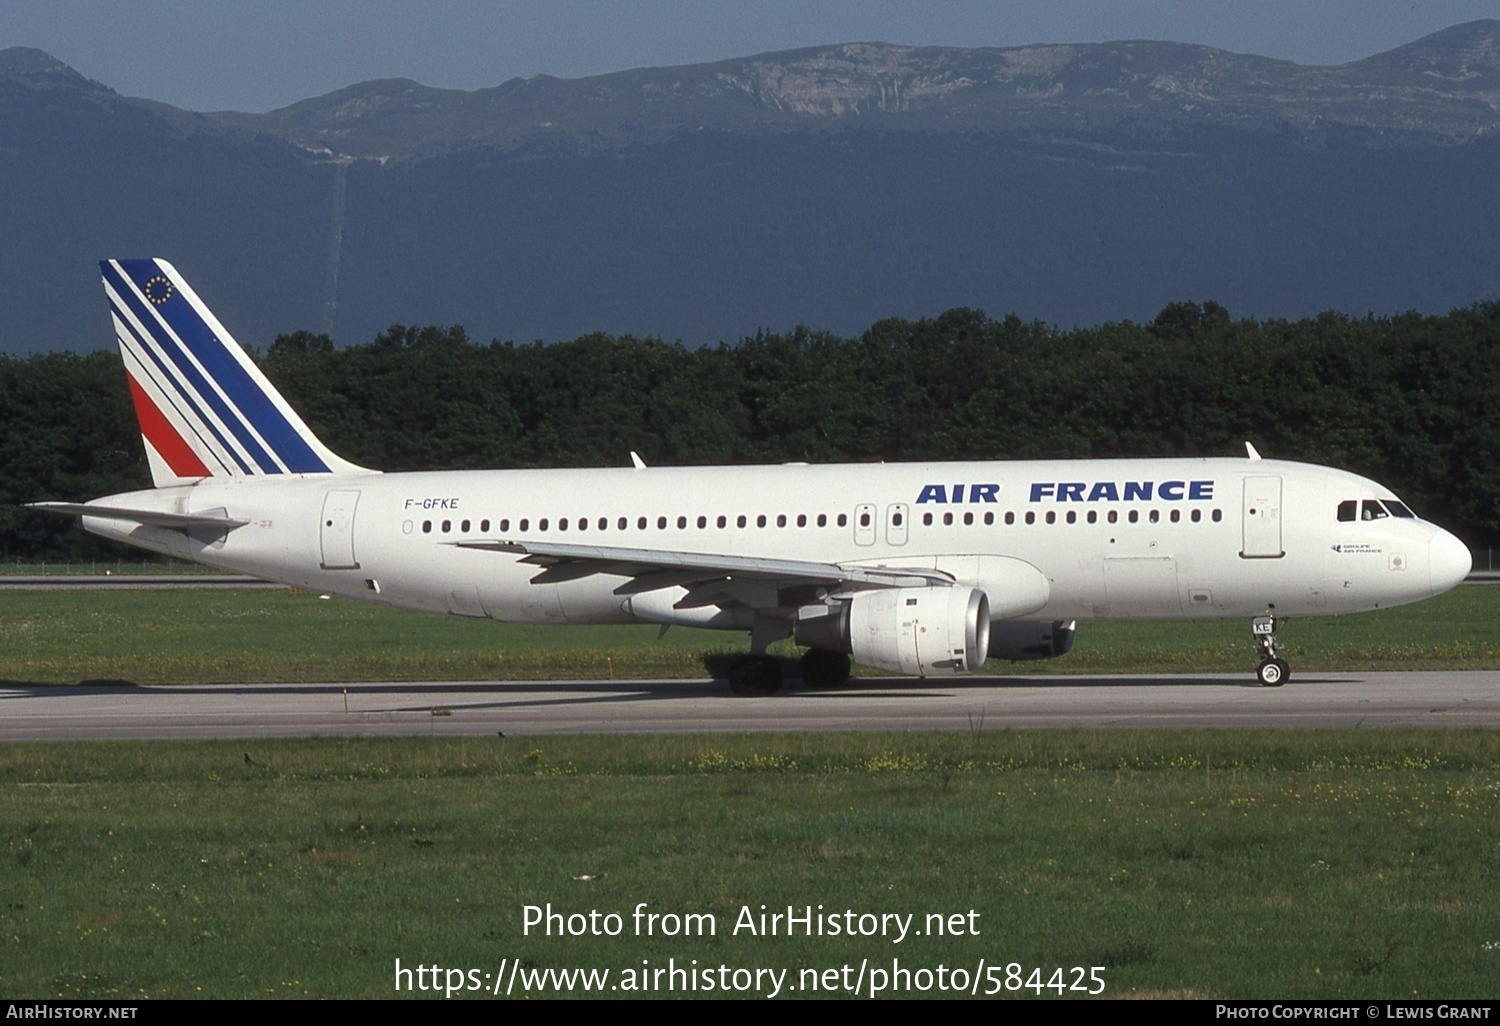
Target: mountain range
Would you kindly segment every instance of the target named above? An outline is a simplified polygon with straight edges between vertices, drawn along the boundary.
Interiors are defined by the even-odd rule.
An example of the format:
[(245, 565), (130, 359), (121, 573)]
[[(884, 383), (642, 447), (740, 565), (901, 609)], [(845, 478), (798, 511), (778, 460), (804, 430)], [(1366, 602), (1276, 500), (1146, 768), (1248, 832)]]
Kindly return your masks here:
[(852, 334), (887, 316), (917, 318), (962, 305), (1070, 326), (1150, 317), (1172, 300), (1216, 300), (1238, 317), (1303, 317), (1329, 308), (1350, 313), (1442, 310), (1496, 297), (1500, 279), (1500, 21), (1478, 21), (1339, 67), (1312, 67), (1198, 46), (1150, 41), (969, 49), (854, 43), (570, 80), (538, 76), (468, 93), (400, 80), (366, 82), (264, 114), (193, 112), (118, 94), (36, 49), (0, 49), (0, 352), (98, 348), (111, 342), (94, 262), (105, 256), (161, 256), (174, 261), (243, 341), (263, 348), (281, 331), (327, 331), (339, 342), (364, 342), (392, 322), (465, 324), (471, 338), (566, 339), (594, 331), (656, 335), (699, 346), (799, 324)]

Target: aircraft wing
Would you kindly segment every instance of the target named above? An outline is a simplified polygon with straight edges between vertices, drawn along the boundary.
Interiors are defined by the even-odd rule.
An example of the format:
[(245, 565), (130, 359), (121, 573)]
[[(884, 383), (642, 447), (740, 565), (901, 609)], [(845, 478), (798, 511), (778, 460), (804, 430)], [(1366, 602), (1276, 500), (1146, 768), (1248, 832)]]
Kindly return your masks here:
[(615, 591), (619, 594), (632, 594), (670, 586), (733, 578), (772, 581), (782, 584), (844, 585), (871, 588), (941, 586), (954, 584), (952, 576), (930, 568), (874, 567), (720, 554), (544, 542), (466, 541), (453, 543), (458, 547), (523, 555), (523, 561), (546, 568), (531, 580), (535, 584), (555, 583), (604, 573), (633, 578)]
[(27, 503), (28, 508), (70, 516), (84, 516), (127, 521), (145, 525), (182, 531), (205, 528), (227, 531), (249, 524), (248, 520), (210, 514), (189, 514), (96, 505), (83, 503), (49, 502)]

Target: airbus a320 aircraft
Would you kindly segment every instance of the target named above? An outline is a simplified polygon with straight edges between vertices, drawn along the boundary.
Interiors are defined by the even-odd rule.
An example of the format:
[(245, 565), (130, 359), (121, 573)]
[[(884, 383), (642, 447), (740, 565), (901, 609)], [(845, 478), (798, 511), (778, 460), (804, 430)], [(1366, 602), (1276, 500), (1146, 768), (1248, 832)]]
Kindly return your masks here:
[(856, 663), (924, 677), (979, 670), (988, 658), (1017, 661), (1061, 656), (1070, 650), (1077, 620), (1250, 618), (1261, 650), (1259, 681), (1274, 687), (1289, 676), (1274, 633), (1278, 617), (1363, 611), (1421, 600), (1453, 588), (1472, 567), (1468, 548), (1371, 480), (1328, 467), (1246, 458), (652, 468), (529, 470), (381, 474), (343, 461), (319, 441), (169, 263), (139, 258), (100, 263), (155, 488), (81, 503), (46, 502), (36, 507), (80, 517), (86, 530), (147, 549), (318, 591), (406, 608), (507, 622), (682, 625), (749, 631), (751, 652), (734, 663), (729, 682), (741, 694), (769, 694), (780, 688), (783, 672), (766, 647), (789, 635), (808, 648), (800, 672), (811, 687), (842, 682)]

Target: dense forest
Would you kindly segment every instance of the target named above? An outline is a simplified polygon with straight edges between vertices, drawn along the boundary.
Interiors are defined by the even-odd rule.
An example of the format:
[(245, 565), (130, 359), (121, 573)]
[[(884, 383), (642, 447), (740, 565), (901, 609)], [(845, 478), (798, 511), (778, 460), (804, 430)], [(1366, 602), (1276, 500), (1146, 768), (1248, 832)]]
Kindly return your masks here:
[[(1477, 548), (1500, 540), (1500, 301), (1439, 316), (1353, 317), (1331, 313), (1293, 322), (1235, 319), (1215, 302), (1170, 304), (1149, 324), (1123, 322), (1070, 330), (958, 308), (930, 320), (882, 320), (854, 339), (811, 330), (759, 334), (733, 345), (692, 349), (651, 338), (594, 334), (556, 345), (472, 344), (461, 327), (392, 327), (367, 344), (337, 349), (327, 337), (303, 332), (279, 337), (257, 360), (317, 433), (337, 452), (360, 464), (385, 470), (627, 465), (631, 449), (653, 464), (994, 459), (1241, 454), (1248, 439), (1266, 456), (1331, 464), (1371, 476)], [(151, 484), (115, 353), (0, 358), (0, 555), (11, 560), (114, 558), (118, 551), (61, 519), (21, 509), (17, 504), (42, 499), (80, 500)]]

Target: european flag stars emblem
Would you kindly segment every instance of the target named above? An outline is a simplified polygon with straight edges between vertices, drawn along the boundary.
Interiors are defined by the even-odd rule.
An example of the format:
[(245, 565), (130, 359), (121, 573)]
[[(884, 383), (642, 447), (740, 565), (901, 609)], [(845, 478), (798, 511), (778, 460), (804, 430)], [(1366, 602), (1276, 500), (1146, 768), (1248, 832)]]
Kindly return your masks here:
[(143, 290), (145, 297), (154, 305), (160, 306), (169, 300), (173, 294), (175, 288), (165, 276), (157, 275), (148, 280), (145, 284)]

